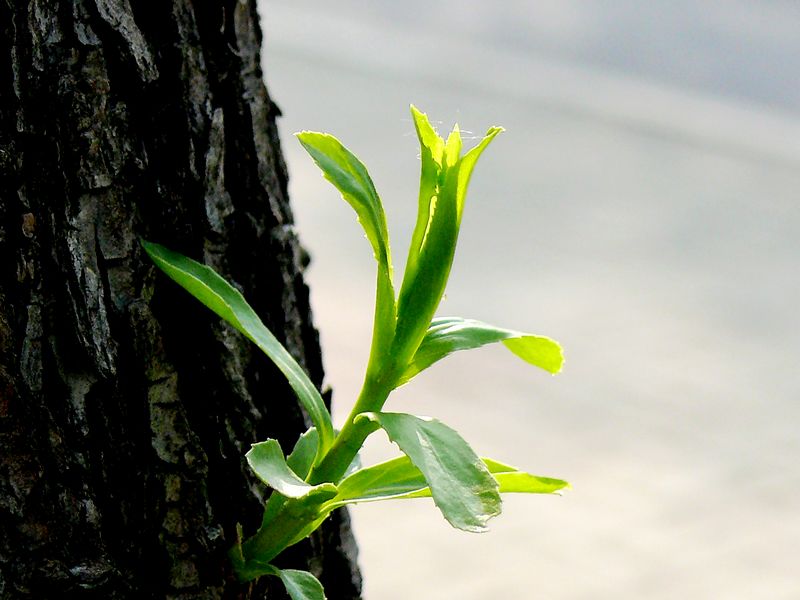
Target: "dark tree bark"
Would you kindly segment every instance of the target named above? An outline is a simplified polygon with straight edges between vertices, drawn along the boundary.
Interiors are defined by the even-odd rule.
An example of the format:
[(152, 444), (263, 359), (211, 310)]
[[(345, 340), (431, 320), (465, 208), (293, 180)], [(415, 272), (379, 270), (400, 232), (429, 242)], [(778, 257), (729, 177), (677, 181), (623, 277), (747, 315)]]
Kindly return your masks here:
[[(260, 32), (253, 0), (1, 0), (0, 11), (0, 598), (285, 598), (281, 588), (264, 579), (253, 585), (237, 585), (225, 556), (240, 521), (250, 534), (257, 528), (266, 491), (249, 473), (242, 457), (252, 442), (274, 437), (288, 450), (309, 424), (281, 375), (259, 351), (154, 269), (138, 244), (138, 236), (160, 242), (205, 262), (239, 285), (263, 319), (320, 385), (324, 374), (302, 275), (304, 256), (293, 228), (275, 122), (278, 111), (264, 89), (259, 64)], [(332, 600), (359, 598), (360, 579), (346, 513), (338, 513), (314, 535), (281, 558), (288, 567), (307, 568), (319, 576)]]

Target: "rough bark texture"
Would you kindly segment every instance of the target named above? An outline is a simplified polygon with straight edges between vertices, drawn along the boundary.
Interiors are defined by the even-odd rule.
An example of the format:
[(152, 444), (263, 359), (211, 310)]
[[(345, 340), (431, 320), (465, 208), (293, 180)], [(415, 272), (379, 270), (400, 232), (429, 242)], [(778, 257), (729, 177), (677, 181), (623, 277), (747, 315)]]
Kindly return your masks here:
[[(265, 579), (245, 586), (235, 583), (225, 558), (239, 520), (250, 533), (257, 527), (266, 490), (252, 478), (242, 459), (251, 442), (274, 436), (288, 449), (308, 424), (281, 375), (259, 352), (153, 268), (136, 242), (140, 235), (207, 262), (239, 286), (270, 327), (320, 385), (324, 375), (302, 275), (304, 256), (293, 228), (275, 122), (278, 112), (263, 86), (259, 64), (260, 32), (253, 0), (0, 0), (0, 598), (285, 598), (282, 589)], [(315, 535), (282, 558), (286, 564), (316, 572), (333, 600), (359, 598), (360, 579), (346, 513), (337, 514)]]

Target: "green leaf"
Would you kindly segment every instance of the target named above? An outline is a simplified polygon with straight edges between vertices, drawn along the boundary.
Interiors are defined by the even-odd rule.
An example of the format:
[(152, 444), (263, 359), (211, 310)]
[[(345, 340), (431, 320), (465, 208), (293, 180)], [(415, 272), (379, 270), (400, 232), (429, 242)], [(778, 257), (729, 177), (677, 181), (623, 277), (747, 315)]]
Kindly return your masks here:
[(411, 110), (421, 147), (421, 170), (418, 214), (397, 305), (397, 326), (391, 355), (402, 365), (407, 364), (423, 339), (427, 328), (443, 296), (453, 261), (468, 184), (474, 167), (481, 153), (502, 129), (491, 128), (484, 139), (461, 158), (461, 137), (457, 124), (446, 142), (435, 132), (426, 115), (412, 106)]
[(325, 483), (313, 486), (301, 479), (287, 464), (279, 444), (276, 440), (270, 439), (263, 442), (253, 444), (246, 456), (249, 465), (260, 480), (282, 495), (288, 498), (301, 498), (311, 495), (333, 497), (336, 493), (336, 486), (331, 483)]
[(411, 492), (418, 491), (428, 486), (423, 474), (411, 461), (407, 455), (400, 457), (359, 470), (342, 480), (337, 486), (338, 494), (331, 500), (339, 505), (402, 497)]
[[(251, 572), (260, 575), (270, 575), (279, 577), (282, 581), (289, 596), (292, 600), (326, 600), (326, 598), (322, 584), (310, 573), (306, 571), (289, 569), (279, 569), (269, 564), (258, 564), (257, 561), (252, 561)], [(255, 578), (251, 575), (248, 579)]]
[(551, 494), (559, 492), (570, 487), (568, 482), (558, 479), (533, 475), (529, 473), (520, 471), (499, 473), (494, 475), (499, 485), (500, 493), (520, 493)]
[(355, 155), (342, 145), (340, 141), (330, 134), (306, 131), (295, 134), (298, 139), (322, 171), (325, 177), (339, 190), (343, 197), (355, 210), (374, 251), (376, 260), (380, 263), (390, 265), (390, 258), (386, 220), (381, 201), (365, 166)]
[(283, 569), (277, 574), (283, 582), (287, 592), (292, 600), (325, 600), (326, 598), (322, 584), (310, 573), (306, 571), (287, 569)]
[(430, 221), (432, 204), (437, 193), (439, 174), (441, 170), (442, 156), (444, 148), (444, 142), (431, 125), (426, 115), (412, 105), (411, 110), (420, 144), (420, 151), (421, 169), (417, 219), (410, 246), (406, 267), (406, 273), (415, 272), (417, 268), (417, 262)]
[(321, 438), (316, 456), (319, 460), (333, 442), (333, 429), (330, 415), (318, 391), (306, 373), (263, 323), (238, 290), (232, 286), (209, 267), (170, 250), (160, 245), (142, 240), (142, 246), (158, 267), (196, 298), (252, 341), (270, 358), (286, 377), (301, 404), (309, 415)]
[(457, 198), (458, 210), (458, 221), (460, 225), (466, 198), (467, 189), (475, 166), (480, 156), (496, 136), (504, 131), (503, 127), (493, 126), (488, 129), (483, 139), (462, 157), (458, 177), (458, 194)]
[[(423, 474), (406, 455), (361, 469), (338, 483), (338, 493), (330, 502), (337, 507), (353, 503), (400, 499), (431, 497), (431, 492)], [(552, 494), (569, 487), (567, 482), (557, 479), (536, 476), (488, 458), (481, 458), (484, 464), (498, 483), (500, 493), (527, 493)]]
[(554, 374), (559, 372), (563, 364), (563, 356), (560, 344), (549, 338), (496, 327), (476, 320), (464, 319), (457, 317), (441, 317), (433, 320), (414, 356), (399, 380), (398, 385), (405, 383), (437, 361), (456, 351), (471, 349), (498, 342), (502, 342), (512, 352), (527, 362)]
[(292, 451), (287, 458), (286, 461), (290, 469), (304, 480), (310, 471), (314, 463), (316, 449), (318, 446), (318, 434), (316, 428), (312, 427), (299, 437)]
[(437, 420), (399, 413), (370, 412), (359, 415), (358, 419), (368, 419), (379, 424), (422, 473), (431, 491), (435, 503), (445, 518), (456, 528), (472, 532), (486, 531), (486, 522), (501, 512), (501, 501), (498, 491), (498, 485), (486, 467), (463, 438), (455, 431)]
[[(498, 483), (500, 493), (521, 493), (550, 494), (557, 493), (570, 487), (568, 482), (558, 479), (533, 475), (522, 471), (516, 468), (488, 458), (483, 458), (482, 460), (492, 475)], [(424, 488), (401, 497), (408, 498), (430, 497), (430, 489)]]
[(361, 161), (332, 135), (308, 131), (303, 131), (295, 135), (322, 171), (324, 175), (338, 190), (355, 211), (370, 243), (378, 266), (373, 342), (369, 368), (373, 372), (379, 371), (388, 358), (388, 351), (394, 335), (396, 315), (395, 295), (392, 279), (392, 267), (388, 232), (385, 215), (381, 201), (366, 168)]
[(560, 345), (550, 338), (525, 334), (518, 337), (503, 339), (503, 344), (513, 353), (530, 364), (537, 366), (553, 374), (560, 372), (564, 361)]

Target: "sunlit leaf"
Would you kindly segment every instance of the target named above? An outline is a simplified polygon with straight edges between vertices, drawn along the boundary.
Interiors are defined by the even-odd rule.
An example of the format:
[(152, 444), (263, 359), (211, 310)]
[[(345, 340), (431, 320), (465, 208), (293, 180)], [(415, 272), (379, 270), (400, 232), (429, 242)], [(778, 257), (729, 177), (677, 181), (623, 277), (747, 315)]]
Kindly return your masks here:
[(295, 135), (322, 171), (324, 175), (338, 190), (355, 211), (370, 243), (378, 266), (373, 342), (370, 363), (372, 369), (379, 369), (385, 363), (394, 333), (396, 315), (395, 294), (392, 279), (392, 266), (387, 225), (382, 203), (365, 166), (361, 161), (332, 135), (318, 132), (303, 131)]
[(502, 342), (512, 352), (527, 362), (554, 374), (559, 372), (563, 363), (563, 356), (561, 348), (558, 343), (549, 338), (496, 327), (476, 320), (464, 319), (457, 317), (434, 318), (420, 345), (397, 384), (403, 384), (437, 361), (456, 351), (471, 349), (498, 342)]
[(306, 373), (263, 323), (238, 290), (232, 286), (209, 267), (170, 250), (158, 244), (142, 241), (144, 249), (159, 268), (196, 298), (242, 333), (263, 351), (283, 373), (320, 435), (321, 443), (316, 455), (318, 459), (330, 446), (334, 438), (330, 415), (318, 391)]
[[(499, 485), (500, 494), (513, 493), (554, 494), (570, 487), (568, 482), (558, 479), (533, 475), (519, 470), (515, 467), (510, 466), (489, 458), (483, 458), (482, 460)], [(410, 492), (401, 498), (416, 498), (427, 497), (431, 495), (429, 489), (426, 488)]]
[(337, 485), (338, 493), (332, 500), (341, 504), (363, 502), (401, 497), (411, 492), (418, 491), (428, 486), (423, 474), (411, 461), (406, 455), (359, 470), (344, 479)]
[(420, 145), (421, 174), (420, 178), (417, 220), (413, 233), (406, 265), (406, 273), (415, 272), (417, 267), (417, 261), (430, 220), (432, 205), (438, 189), (438, 179), (441, 168), (442, 157), (444, 142), (431, 125), (426, 115), (412, 105), (411, 110)]
[[(338, 494), (330, 501), (337, 506), (355, 503), (389, 500), (431, 497), (430, 489), (422, 473), (406, 455), (361, 469), (337, 484)], [(558, 479), (536, 476), (488, 458), (481, 458), (484, 464), (498, 483), (500, 493), (528, 493), (549, 494), (558, 492), (569, 487), (568, 483)]]
[(501, 501), (498, 491), (498, 485), (484, 464), (467, 443), (457, 432), (437, 420), (399, 413), (372, 412), (360, 414), (359, 419), (367, 419), (377, 422), (423, 474), (428, 485), (431, 489), (434, 502), (451, 525), (466, 531), (477, 532), (486, 531), (486, 522), (501, 512)]
[(329, 134), (307, 131), (296, 133), (298, 139), (322, 171), (325, 177), (339, 190), (343, 197), (355, 210), (374, 251), (376, 260), (380, 263), (390, 264), (389, 254), (388, 233), (385, 216), (380, 199), (366, 168), (360, 160), (333, 136)]
[(442, 298), (450, 272), (457, 242), (466, 192), (472, 171), (479, 156), (502, 128), (491, 128), (484, 139), (473, 149), (461, 157), (461, 136), (456, 124), (446, 142), (435, 132), (426, 115), (412, 106), (412, 115), (420, 143), (421, 163), (420, 189), (418, 213), (405, 271), (397, 302), (397, 323), (392, 355), (402, 364), (406, 364), (424, 338), (426, 330)]
[(458, 178), (458, 192), (457, 196), (458, 212), (458, 219), (460, 224), (469, 183), (475, 166), (479, 158), (483, 152), (497, 135), (504, 131), (503, 127), (493, 126), (488, 129), (483, 139), (462, 157)]

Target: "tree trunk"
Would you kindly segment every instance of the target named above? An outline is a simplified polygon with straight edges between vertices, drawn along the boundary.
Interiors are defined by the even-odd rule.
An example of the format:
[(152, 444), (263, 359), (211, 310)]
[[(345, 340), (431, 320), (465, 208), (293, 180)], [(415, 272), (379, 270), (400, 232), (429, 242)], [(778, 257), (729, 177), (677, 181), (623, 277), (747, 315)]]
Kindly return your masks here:
[[(252, 442), (273, 437), (288, 450), (309, 424), (283, 377), (259, 351), (153, 268), (137, 241), (142, 236), (204, 261), (236, 283), (275, 334), (320, 385), (324, 374), (302, 274), (305, 258), (293, 228), (275, 122), (278, 110), (266, 94), (259, 65), (260, 34), (254, 0), (1, 0), (0, 5), (0, 589), (0, 598), (285, 598), (281, 587), (263, 578), (254, 585), (238, 585), (225, 558), (240, 521), (248, 534), (256, 530), (267, 491), (249, 472), (242, 457)], [(331, 599), (360, 598), (360, 578), (346, 512), (339, 512), (311, 538), (283, 555), (285, 565), (309, 569), (320, 577)]]

